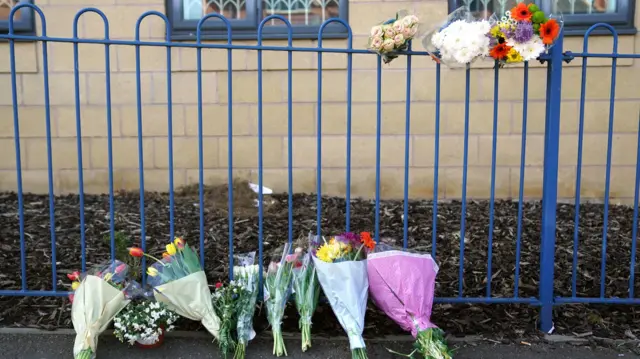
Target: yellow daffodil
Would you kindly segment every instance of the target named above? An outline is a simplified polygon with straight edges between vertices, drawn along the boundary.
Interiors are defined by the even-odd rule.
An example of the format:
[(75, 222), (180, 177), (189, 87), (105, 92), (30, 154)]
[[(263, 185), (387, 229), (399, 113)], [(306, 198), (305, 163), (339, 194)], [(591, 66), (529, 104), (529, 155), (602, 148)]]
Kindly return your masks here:
[(76, 281), (75, 280), (72, 284), (71, 288), (75, 291), (80, 286), (80, 282)]
[(176, 246), (172, 243), (170, 243), (166, 245), (166, 252), (170, 255), (175, 255), (177, 251)]
[(152, 267), (149, 267), (147, 270), (147, 274), (152, 277), (156, 277), (159, 273), (158, 270)]
[(103, 280), (107, 281), (107, 282), (111, 280), (113, 276), (113, 274), (112, 273), (108, 273), (103, 276)]

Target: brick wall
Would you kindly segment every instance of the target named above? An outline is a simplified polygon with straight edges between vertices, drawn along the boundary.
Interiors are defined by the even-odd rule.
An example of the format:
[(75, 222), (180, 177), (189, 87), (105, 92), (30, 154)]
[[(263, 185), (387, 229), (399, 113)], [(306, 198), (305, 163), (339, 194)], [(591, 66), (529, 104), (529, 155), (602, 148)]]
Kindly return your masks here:
[[(47, 189), (47, 169), (42, 44), (20, 43), (16, 47), (24, 191), (46, 193)], [(102, 193), (107, 191), (107, 166), (105, 59), (103, 45), (79, 45), (80, 93), (84, 179), (86, 192)], [(56, 193), (78, 192), (78, 184), (73, 46), (65, 43), (49, 43), (49, 59), (54, 181)], [(135, 55), (133, 46), (111, 46), (110, 51), (114, 177), (116, 189), (138, 189), (138, 160)], [(141, 49), (145, 185), (148, 190), (168, 190), (167, 91), (166, 49), (153, 47)], [(195, 49), (173, 49), (172, 54), (174, 171), (176, 187), (198, 182), (196, 55)], [(372, 55), (354, 55), (353, 90), (352, 194), (371, 198), (375, 192), (376, 61)], [(263, 52), (264, 184), (277, 190), (287, 189), (287, 54), (282, 52)], [(435, 65), (429, 58), (413, 58), (411, 122), (410, 195), (416, 198), (433, 196), (435, 99)], [(611, 194), (615, 201), (631, 202), (634, 188), (640, 92), (636, 85), (640, 79), (637, 60), (618, 60)], [(317, 54), (293, 53), (294, 190), (314, 193), (316, 186)], [(346, 54), (323, 55), (323, 191), (328, 194), (345, 195)], [(208, 184), (226, 183), (228, 147), (227, 132), (227, 73), (226, 50), (203, 50), (204, 178)], [(611, 66), (608, 60), (590, 58), (588, 71), (582, 192), (587, 199), (602, 200), (604, 189)], [(399, 58), (383, 70), (381, 190), (384, 197), (401, 197), (403, 189), (406, 59)], [(257, 53), (239, 50), (233, 52), (233, 75), (234, 167), (236, 176), (257, 181)], [(522, 123), (523, 69), (516, 67), (500, 70), (496, 188), (497, 197), (517, 196), (518, 192)], [(464, 119), (464, 71), (442, 70), (439, 189), (441, 198), (460, 198), (461, 192)], [(489, 197), (493, 111), (493, 71), (489, 62), (472, 72), (468, 194), (476, 199)], [(133, 39), (136, 18), (147, 10), (165, 11), (163, 0), (38, 0), (47, 18), (48, 36), (71, 37), (74, 13), (88, 5), (102, 9), (110, 20), (110, 37), (116, 39)], [(559, 196), (566, 199), (574, 196), (581, 70), (578, 58), (564, 68), (562, 110)], [(531, 64), (529, 88), (525, 196), (537, 199), (541, 196), (546, 70), (538, 64)], [(350, 23), (354, 32), (354, 47), (365, 47), (369, 26), (404, 8), (416, 11), (427, 23), (443, 18), (447, 12), (446, 1), (350, 1)], [(16, 181), (8, 45), (0, 43), (0, 152), (0, 190), (16, 190)], [(96, 14), (84, 14), (78, 26), (80, 37), (103, 38), (104, 26)], [(147, 18), (141, 26), (141, 39), (163, 40), (165, 29), (160, 18)], [(611, 36), (592, 37), (589, 46), (593, 52), (611, 52)], [(640, 37), (620, 36), (619, 52), (634, 53)], [(565, 39), (565, 49), (582, 51), (582, 37)], [(346, 47), (344, 40), (324, 40), (325, 47)], [(297, 46), (318, 46), (314, 40), (294, 41)], [(287, 41), (265, 41), (270, 45), (284, 45)]]

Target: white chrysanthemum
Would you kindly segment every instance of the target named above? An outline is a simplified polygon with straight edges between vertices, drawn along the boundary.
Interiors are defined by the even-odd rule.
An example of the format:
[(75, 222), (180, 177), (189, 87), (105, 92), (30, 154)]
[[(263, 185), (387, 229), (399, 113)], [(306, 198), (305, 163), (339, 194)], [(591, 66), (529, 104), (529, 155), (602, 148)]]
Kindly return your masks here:
[(545, 50), (546, 48), (542, 40), (538, 36), (534, 36), (531, 40), (525, 43), (517, 44), (519, 43), (513, 43), (513, 45), (508, 45), (514, 47), (521, 55), (524, 61), (528, 61), (537, 59)]
[(490, 41), (486, 35), (490, 30), (490, 23), (484, 20), (480, 21), (470, 22), (459, 20), (452, 23), (447, 27), (432, 37), (432, 43), (440, 52), (442, 59), (446, 62), (454, 61), (462, 64), (471, 62), (476, 58), (480, 56), (486, 56), (489, 52)]

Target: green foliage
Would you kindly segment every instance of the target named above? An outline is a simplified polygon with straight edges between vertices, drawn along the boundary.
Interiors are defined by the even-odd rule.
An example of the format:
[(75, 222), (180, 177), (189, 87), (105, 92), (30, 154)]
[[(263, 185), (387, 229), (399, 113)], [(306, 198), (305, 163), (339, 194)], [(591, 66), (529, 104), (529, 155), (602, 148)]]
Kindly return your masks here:
[[(116, 258), (127, 265), (131, 279), (137, 280), (141, 280), (140, 265), (140, 259), (129, 255), (128, 249), (133, 246), (133, 240), (124, 233), (117, 230), (114, 234), (114, 241)], [(111, 237), (109, 233), (104, 236), (104, 243), (109, 247), (111, 246)]]
[(536, 11), (535, 13), (534, 11), (532, 18), (532, 22), (535, 24), (541, 24), (546, 22), (547, 21), (545, 13), (541, 11)]

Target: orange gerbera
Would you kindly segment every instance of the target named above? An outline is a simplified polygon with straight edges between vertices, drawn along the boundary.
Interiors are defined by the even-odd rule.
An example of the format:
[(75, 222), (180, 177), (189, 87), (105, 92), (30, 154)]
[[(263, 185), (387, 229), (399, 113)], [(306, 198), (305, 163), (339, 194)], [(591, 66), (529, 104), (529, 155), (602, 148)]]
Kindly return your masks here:
[(560, 31), (560, 27), (555, 19), (550, 19), (545, 23), (541, 24), (539, 29), (540, 35), (544, 44), (551, 45), (558, 36)]
[(517, 6), (511, 9), (511, 16), (514, 20), (519, 21), (531, 21), (532, 14), (528, 6), (524, 3), (522, 2), (517, 4)]
[(501, 60), (506, 58), (508, 54), (511, 49), (512, 48), (504, 43), (500, 43), (496, 45), (490, 50), (490, 56), (497, 60)]
[(375, 248), (376, 244), (374, 240), (372, 238), (370, 233), (368, 232), (361, 232), (360, 237), (361, 235), (361, 241), (364, 245), (366, 247), (370, 250), (372, 250)]

